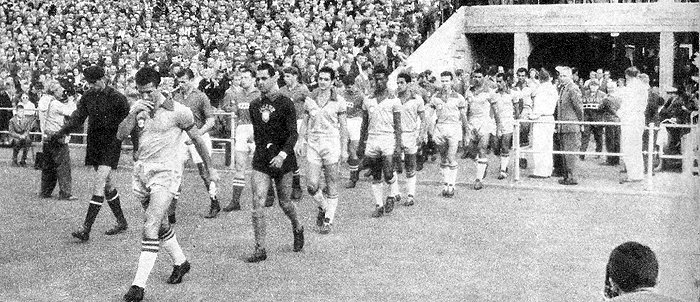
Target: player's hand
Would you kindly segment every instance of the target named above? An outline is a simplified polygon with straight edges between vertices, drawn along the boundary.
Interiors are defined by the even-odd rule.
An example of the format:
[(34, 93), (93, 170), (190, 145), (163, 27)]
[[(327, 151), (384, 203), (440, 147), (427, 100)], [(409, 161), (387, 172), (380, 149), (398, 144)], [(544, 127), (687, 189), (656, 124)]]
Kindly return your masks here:
[(269, 163), (270, 165), (275, 168), (281, 168), (283, 164), (284, 160), (284, 158), (279, 154), (278, 153)]
[(138, 114), (138, 113), (142, 111), (149, 112), (154, 109), (154, 104), (153, 102), (140, 99), (135, 103), (131, 106), (130, 113)]
[(295, 154), (299, 157), (305, 157), (306, 155), (306, 150), (307, 144), (306, 140), (302, 139), (303, 140), (300, 140), (296, 143), (294, 148)]

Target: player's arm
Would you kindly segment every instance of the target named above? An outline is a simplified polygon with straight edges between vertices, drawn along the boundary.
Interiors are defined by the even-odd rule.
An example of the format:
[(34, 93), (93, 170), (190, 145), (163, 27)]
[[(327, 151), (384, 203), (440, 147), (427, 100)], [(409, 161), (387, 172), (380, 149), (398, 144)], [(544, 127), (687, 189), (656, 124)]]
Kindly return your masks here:
[(54, 135), (58, 137), (66, 135), (72, 130), (84, 124), (84, 123), (88, 116), (87, 105), (83, 96), (78, 103), (76, 110), (71, 113), (73, 114), (67, 113), (70, 111), (60, 111), (65, 115), (70, 114), (70, 118), (66, 124)]
[(201, 104), (202, 102), (203, 115), (205, 119), (205, 122), (202, 127), (198, 129), (200, 136), (205, 134), (209, 132), (214, 126), (216, 118), (213, 113), (213, 108), (208, 98), (203, 94), (201, 99), (200, 97)]
[(402, 134), (401, 111), (401, 103), (397, 100), (396, 104), (393, 109), (393, 125), (395, 137), (396, 152), (398, 152), (402, 147)]
[(499, 129), (501, 125), (501, 121), (499, 112), (499, 104), (495, 96), (495, 94), (492, 94), (489, 100), (491, 109), (491, 113), (494, 118), (495, 121), (498, 128), (499, 126)]
[(140, 112), (144, 111), (148, 112), (154, 107), (151, 103), (143, 100), (139, 100), (132, 106), (127, 115), (122, 121), (119, 125), (116, 137), (121, 141), (127, 138), (134, 128), (136, 124), (136, 118)]
[(514, 117), (516, 120), (520, 118), (520, 115), (519, 104), (521, 100), (519, 96), (516, 94), (514, 94), (512, 99), (512, 103), (514, 115)]
[(286, 108), (286, 113), (285, 126), (289, 135), (282, 148), (278, 155), (282, 157), (282, 160), (285, 160), (289, 154), (293, 152), (299, 136), (297, 130), (297, 119), (295, 109), (292, 101), (288, 98), (284, 97), (288, 100), (284, 103)]
[[(362, 109), (362, 119), (359, 144), (357, 150), (357, 154), (359, 157), (364, 156), (364, 153), (368, 136), (369, 120), (369, 113), (367, 109), (363, 104)], [(364, 97), (363, 102), (367, 99), (365, 98)]]
[(417, 109), (417, 114), (421, 122), (420, 125), (419, 132), (418, 141), (419, 145), (422, 142), (426, 141), (427, 137), (428, 124), (425, 112), (425, 108), (424, 101), (420, 95), (416, 94), (415, 97), (419, 102), (418, 111)]
[(195, 147), (203, 162), (204, 167), (204, 171), (207, 171), (205, 176), (209, 181), (216, 182), (218, 181), (218, 175), (214, 169), (212, 165), (211, 158), (207, 149), (204, 141), (201, 137), (199, 130), (196, 127), (191, 111), (188, 110), (180, 116), (180, 120), (178, 122), (178, 126), (187, 133), (187, 134)]
[(349, 133), (347, 125), (347, 116), (346, 114), (347, 106), (343, 97), (339, 95), (337, 96), (339, 109), (338, 112), (338, 118), (340, 129), (341, 156), (341, 160), (344, 160), (344, 158), (347, 158), (347, 151), (349, 139)]

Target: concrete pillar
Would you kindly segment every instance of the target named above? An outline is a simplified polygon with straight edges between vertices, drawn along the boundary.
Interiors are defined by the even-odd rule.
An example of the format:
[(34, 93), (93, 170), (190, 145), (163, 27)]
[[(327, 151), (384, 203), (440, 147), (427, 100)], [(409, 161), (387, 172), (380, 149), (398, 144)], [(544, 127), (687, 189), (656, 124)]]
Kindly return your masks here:
[(665, 92), (665, 87), (673, 86), (674, 60), (674, 32), (661, 32), (659, 42), (659, 84), (661, 93), (663, 97), (666, 97)]
[(473, 50), (472, 41), (469, 35), (463, 34), (464, 36), (463, 42), (464, 40), (464, 44), (462, 48), (462, 60), (463, 66), (458, 67), (468, 72), (472, 72), (474, 60), (473, 55)]
[(529, 37), (527, 33), (514, 33), (514, 62), (513, 69), (515, 72), (518, 68), (523, 67), (528, 68), (528, 59), (530, 54), (532, 50), (532, 46), (530, 42)]

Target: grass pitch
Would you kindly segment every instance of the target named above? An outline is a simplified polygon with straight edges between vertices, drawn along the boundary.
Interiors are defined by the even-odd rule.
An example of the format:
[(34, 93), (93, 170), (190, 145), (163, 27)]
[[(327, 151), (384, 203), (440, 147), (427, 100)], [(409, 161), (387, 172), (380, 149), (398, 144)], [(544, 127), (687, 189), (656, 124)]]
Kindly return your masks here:
[[(410, 207), (399, 206), (388, 216), (379, 219), (369, 218), (373, 205), (368, 181), (362, 181), (352, 190), (342, 189), (336, 221), (331, 234), (319, 235), (315, 226), (316, 206), (306, 192), (297, 206), (307, 233), (304, 252), (292, 253), (292, 232), (289, 222), (278, 207), (267, 209), (268, 231), (267, 245), (268, 259), (258, 264), (247, 264), (242, 260), (253, 251), (253, 234), (250, 222), (250, 191), (247, 187), (242, 196), (243, 211), (222, 214), (216, 219), (203, 219), (208, 207), (206, 190), (196, 172), (188, 171), (185, 176), (175, 232), (193, 268), (181, 285), (170, 285), (165, 282), (172, 269), (168, 253), (161, 252), (148, 282), (145, 301), (601, 301), (605, 265), (610, 251), (621, 242), (633, 240), (649, 245), (657, 254), (660, 263), (659, 290), (687, 300), (698, 300), (698, 290), (694, 283), (698, 274), (696, 202), (683, 195), (646, 194), (629, 187), (620, 194), (609, 193), (614, 182), (590, 178), (577, 190), (546, 189), (554, 180), (544, 180), (544, 189), (513, 186), (495, 181), (493, 172), (482, 191), (474, 191), (468, 186), (458, 186), (455, 198), (439, 198), (440, 187), (430, 184), (440, 179), (435, 164), (427, 164), (418, 187), (417, 205)], [(115, 221), (108, 207), (103, 207), (94, 226), (89, 243), (79, 243), (69, 235), (84, 219), (91, 181), (79, 155), (74, 155), (73, 185), (78, 201), (62, 201), (38, 198), (40, 171), (11, 167), (5, 150), (0, 176), (3, 189), (0, 198), (0, 301), (119, 301), (132, 282), (140, 250), (142, 211), (130, 192), (130, 168), (120, 168), (114, 175), (114, 182), (122, 195), (122, 205), (130, 225), (126, 233), (114, 236), (103, 234)], [(225, 205), (230, 198), (232, 174), (222, 170), (223, 183), (219, 186), (220, 198)], [(460, 181), (467, 181), (470, 171), (464, 170)], [(469, 169), (472, 163), (459, 161), (463, 169)]]

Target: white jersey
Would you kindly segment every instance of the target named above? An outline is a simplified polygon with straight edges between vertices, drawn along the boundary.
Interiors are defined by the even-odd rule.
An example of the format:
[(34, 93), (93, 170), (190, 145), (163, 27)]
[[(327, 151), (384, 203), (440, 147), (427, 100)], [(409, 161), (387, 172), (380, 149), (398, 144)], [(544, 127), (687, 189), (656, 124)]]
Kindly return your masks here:
[(402, 132), (412, 132), (420, 130), (420, 125), (421, 121), (418, 113), (425, 111), (425, 107), (423, 99), (419, 95), (415, 94), (408, 99), (402, 103), (401, 120), (402, 128)]
[(519, 103), (520, 100), (517, 94), (512, 92), (507, 92), (498, 92), (495, 94), (498, 105), (498, 111), (495, 113), (498, 115), (500, 122), (499, 129), (503, 134), (512, 133), (514, 129), (515, 123), (515, 109), (514, 105)]
[(376, 98), (368, 98), (363, 103), (363, 109), (368, 111), (369, 119), (368, 135), (379, 135), (394, 134), (394, 123), (393, 114), (396, 112), (401, 112), (401, 101), (397, 98), (387, 98), (378, 103)]

